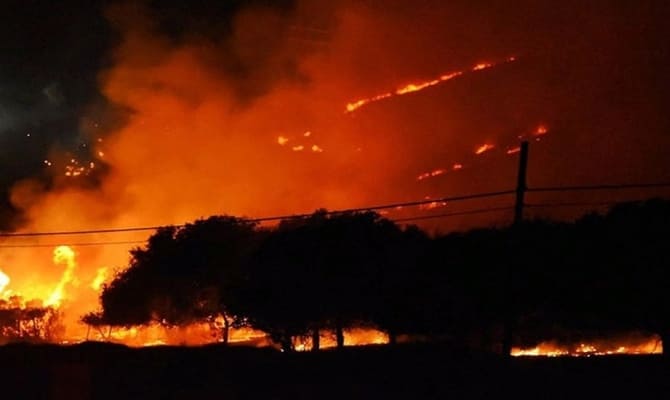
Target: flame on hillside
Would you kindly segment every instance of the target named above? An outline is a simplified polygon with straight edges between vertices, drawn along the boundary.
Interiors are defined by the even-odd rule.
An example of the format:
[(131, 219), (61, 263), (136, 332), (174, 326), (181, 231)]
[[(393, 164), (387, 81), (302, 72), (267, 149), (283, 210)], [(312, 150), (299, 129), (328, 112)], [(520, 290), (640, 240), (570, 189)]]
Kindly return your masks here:
[(476, 72), (491, 68), (497, 65), (505, 63), (513, 62), (517, 59), (514, 57), (510, 57), (500, 63), (491, 63), (485, 62), (476, 64), (469, 69), (451, 72), (443, 74), (436, 78), (424, 81), (405, 84), (392, 92), (386, 92), (367, 98), (360, 99), (347, 103), (345, 107), (345, 113), (351, 113), (366, 105), (395, 96), (399, 96), (416, 92), (444, 83), (469, 72)]
[[(109, 56), (110, 67), (99, 74), (100, 94), (127, 114), (109, 124), (112, 131), (97, 139), (92, 151), (96, 161), (84, 162), (67, 156), (63, 173), (56, 153), (43, 161), (46, 169), (54, 171), (54, 185), (46, 187), (39, 179), (21, 181), (12, 188), (11, 205), (22, 212), (26, 222), (20, 232), (74, 231), (179, 224), (207, 215), (227, 214), (241, 216), (283, 215), (310, 211), (318, 208), (343, 209), (356, 205), (377, 203), (381, 192), (394, 200), (409, 193), (400, 185), (387, 185), (409, 170), (412, 177), (423, 169), (407, 169), (407, 162), (428, 156), (425, 151), (402, 147), (407, 141), (408, 131), (397, 127), (392, 117), (374, 120), (375, 131), (351, 126), (352, 118), (342, 116), (342, 105), (362, 88), (357, 82), (361, 61), (358, 57), (332, 57), (340, 54), (354, 54), (363, 28), (372, 33), (388, 21), (376, 13), (361, 16), (347, 10), (341, 15), (328, 52), (296, 55), (280, 38), (268, 38), (256, 29), (265, 22), (275, 24), (281, 17), (243, 13), (233, 22), (233, 38), (220, 48), (213, 42), (174, 41), (151, 30), (156, 25), (132, 1), (107, 9), (108, 18), (119, 31), (119, 44)], [(101, 287), (114, 276), (114, 269), (127, 267), (129, 245), (147, 240), (147, 232), (124, 232), (122, 236), (101, 233), (84, 237), (95, 246), (57, 246), (42, 237), (2, 239), (28, 250), (0, 250), (0, 298), (35, 299), (18, 303), (57, 309), (64, 325), (62, 339), (72, 342), (86, 339), (87, 327), (79, 322), (80, 317), (96, 308)], [(512, 57), (497, 63), (482, 63), (420, 81), (408, 82), (408, 77), (431, 76), (424, 65), (400, 65), (388, 89), (345, 105), (348, 114), (372, 102), (419, 92), (463, 76), (515, 61)], [(108, 331), (107, 337), (127, 343), (174, 343), (175, 330), (156, 328)], [(220, 68), (218, 56), (230, 53), (230, 41), (241, 58), (239, 66), (261, 64), (248, 75), (231, 73), (238, 68)], [(278, 43), (271, 56), (259, 58), (248, 31), (259, 33), (261, 42)], [(425, 51), (412, 44), (402, 49), (396, 44), (385, 54), (394, 60), (399, 54)], [(88, 186), (72, 184), (102, 170), (104, 165), (110, 167), (100, 181)], [(431, 177), (462, 169), (464, 164), (451, 162), (430, 172)], [(209, 327), (201, 327), (188, 332), (212, 339)], [(429, 202), (424, 208), (443, 207), (443, 202)], [(462, 145), (469, 154), (477, 142)], [(387, 34), (405, 36), (398, 29), (390, 29)], [(67, 237), (75, 244), (82, 236)], [(452, 61), (447, 58), (438, 61), (446, 66)]]
[(475, 153), (476, 155), (480, 155), (486, 152), (491, 150), (495, 147), (493, 144), (487, 143), (480, 146), (479, 146), (475, 149)]

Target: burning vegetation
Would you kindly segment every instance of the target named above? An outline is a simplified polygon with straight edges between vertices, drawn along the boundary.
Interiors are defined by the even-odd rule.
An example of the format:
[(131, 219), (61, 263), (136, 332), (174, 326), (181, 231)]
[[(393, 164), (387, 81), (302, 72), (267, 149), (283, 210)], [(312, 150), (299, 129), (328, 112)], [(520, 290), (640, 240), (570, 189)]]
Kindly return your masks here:
[[(106, 14), (120, 38), (99, 78), (100, 92), (109, 107), (87, 128), (90, 160), (54, 152), (41, 162), (53, 180), (24, 179), (12, 187), (10, 203), (23, 217), (19, 233), (73, 231), (194, 223), (159, 228), (148, 240), (142, 230), (127, 229), (124, 241), (111, 241), (107, 231), (84, 236), (73, 233), (60, 242), (37, 236), (6, 238), (0, 254), (0, 339), (69, 342), (104, 340), (132, 344), (271, 343), (286, 350), (392, 342), (415, 336), (489, 350), (498, 346), (502, 313), (511, 309), (520, 325), (515, 354), (611, 354), (661, 351), (656, 335), (644, 343), (555, 345), (522, 336), (540, 325), (542, 332), (552, 332), (551, 322), (579, 331), (606, 314), (605, 333), (643, 329), (664, 338), (669, 326), (662, 318), (642, 318), (619, 300), (628, 288), (642, 294), (638, 302), (663, 314), (654, 282), (664, 282), (656, 238), (644, 243), (604, 234), (599, 251), (631, 242), (642, 251), (652, 284), (630, 272), (642, 262), (628, 254), (601, 260), (562, 232), (590, 232), (592, 218), (573, 225), (546, 226), (524, 238), (553, 258), (532, 250), (510, 284), (502, 271), (515, 261), (516, 232), (494, 229), (431, 237), (415, 227), (402, 227), (376, 214), (333, 215), (320, 211), (306, 218), (286, 219), (273, 228), (239, 217), (200, 218), (204, 215), (282, 215), (320, 208), (341, 209), (399, 199), (436, 198), (433, 185), (442, 181), (464, 192), (478, 188), (472, 168), (500, 155), (518, 153), (518, 138), (545, 139), (566, 107), (544, 90), (560, 79), (517, 78), (522, 61), (537, 69), (538, 60), (509, 48), (473, 49), (425, 27), (444, 25), (445, 15), (427, 16), (413, 7), (389, 15), (361, 6), (338, 8), (318, 27), (304, 25), (312, 15), (298, 6), (294, 14), (268, 8), (241, 10), (231, 19), (226, 38), (164, 33), (145, 7), (129, 4), (108, 7)], [(584, 307), (561, 303), (560, 296), (575, 289)], [(436, 199), (411, 209), (424, 213), (449, 205)], [(451, 44), (440, 49), (421, 45), (438, 36)], [(419, 27), (405, 12), (434, 20)], [(612, 267), (628, 279), (612, 277), (602, 266)], [(551, 277), (536, 270), (545, 263), (552, 265)], [(612, 317), (607, 310), (613, 304), (626, 312)], [(418, 31), (413, 41), (404, 40), (409, 29)], [(499, 184), (502, 179), (487, 176), (484, 183)], [(503, 177), (511, 168), (502, 161), (499, 165)], [(540, 241), (544, 234), (554, 235), (561, 240)], [(605, 299), (600, 303), (588, 303), (589, 296)], [(594, 224), (599, 227), (614, 220), (608, 218)], [(586, 263), (579, 251), (592, 257)]]
[[(110, 275), (105, 268), (98, 269), (87, 286), (78, 281), (76, 253), (72, 247), (60, 246), (53, 251), (53, 263), (62, 269), (60, 277), (35, 300), (25, 301), (12, 288), (11, 276), (0, 272), (0, 319), (2, 341), (47, 341), (69, 343), (85, 340), (102, 340), (137, 346), (168, 344), (194, 345), (215, 342), (278, 347), (286, 351), (417, 340), (443, 343), (470, 350), (499, 352), (505, 320), (500, 317), (512, 311), (514, 323), (512, 356), (588, 356), (661, 353), (663, 339), (670, 330), (662, 300), (667, 274), (659, 236), (667, 226), (663, 223), (670, 214), (670, 203), (652, 200), (644, 203), (620, 204), (605, 215), (587, 215), (574, 223), (530, 222), (512, 229), (485, 229), (433, 237), (413, 226), (402, 227), (374, 213), (330, 213), (322, 210), (311, 215), (282, 220), (277, 226), (263, 226), (246, 219), (227, 216), (209, 217), (179, 227), (169, 226), (158, 229), (143, 246), (132, 250), (129, 266)], [(99, 295), (100, 311), (71, 316), (70, 295), (80, 285)], [(641, 315), (639, 309), (655, 310)], [(545, 337), (564, 338), (546, 342)], [(583, 238), (591, 238), (587, 248)]]

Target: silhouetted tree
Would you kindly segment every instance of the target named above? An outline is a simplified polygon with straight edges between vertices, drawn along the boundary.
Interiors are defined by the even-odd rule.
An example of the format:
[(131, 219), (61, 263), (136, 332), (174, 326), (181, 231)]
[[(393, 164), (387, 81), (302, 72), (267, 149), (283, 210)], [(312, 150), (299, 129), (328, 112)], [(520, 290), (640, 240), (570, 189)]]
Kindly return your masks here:
[(428, 258), (430, 239), (425, 233), (415, 226), (410, 226), (402, 230), (390, 223), (381, 227), (380, 238), (382, 242), (380, 267), (377, 271), (377, 282), (371, 294), (372, 300), (368, 318), (380, 329), (387, 333), (391, 344), (396, 343), (398, 334), (427, 334), (432, 332), (429, 313), (433, 312), (439, 292), (445, 288), (439, 286), (439, 281), (434, 280), (434, 267)]
[(335, 330), (337, 346), (344, 346), (344, 328), (370, 322), (374, 307), (378, 307), (384, 269), (394, 262), (391, 250), (401, 232), (398, 227), (374, 213), (350, 213), (331, 215), (322, 210), (306, 218), (283, 221), (263, 242), (249, 267), (248, 295), (244, 299), (252, 325), (267, 332), (286, 348), (290, 348), (291, 337), (309, 335), (316, 336), (321, 328)]
[(231, 325), (242, 322), (234, 316), (235, 303), (240, 297), (236, 292), (240, 287), (242, 276), (241, 268), (244, 258), (250, 254), (255, 243), (257, 233), (254, 223), (233, 217), (217, 216), (196, 221), (181, 228), (169, 227), (161, 228), (150, 238), (146, 247), (132, 250), (130, 266), (116, 275), (115, 279), (103, 289), (101, 296), (102, 314), (87, 316), (90, 322), (124, 326), (139, 325), (155, 322), (168, 326), (182, 325), (194, 322), (210, 322), (219, 316), (224, 320), (223, 341), (227, 342)]

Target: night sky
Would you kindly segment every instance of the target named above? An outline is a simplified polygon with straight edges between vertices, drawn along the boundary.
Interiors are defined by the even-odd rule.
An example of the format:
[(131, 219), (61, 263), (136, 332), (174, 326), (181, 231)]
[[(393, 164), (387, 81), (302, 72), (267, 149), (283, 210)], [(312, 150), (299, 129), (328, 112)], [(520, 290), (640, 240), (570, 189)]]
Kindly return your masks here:
[[(36, 222), (64, 199), (59, 194), (87, 192), (104, 199), (110, 207), (86, 214), (87, 226), (177, 222), (218, 210), (254, 216), (411, 200), (512, 187), (517, 160), (504, 150), (543, 124), (549, 132), (531, 146), (529, 182), (536, 186), (667, 181), (670, 174), (668, 121), (670, 6), (666, 1), (380, 1), (160, 1), (150, 2), (70, 1), (52, 2), (8, 0), (0, 13), (0, 144), (0, 226), (7, 229), (25, 226), (69, 229), (67, 225)], [(183, 210), (209, 193), (193, 184), (194, 198), (164, 200), (166, 204), (187, 204), (150, 220), (125, 218), (126, 209), (137, 209), (135, 185), (157, 193), (165, 185), (194, 180), (184, 170), (203, 176), (216, 164), (200, 162), (212, 148), (222, 156), (221, 170), (214, 175), (228, 193), (244, 194), (233, 200), (212, 194), (212, 206), (195, 205), (192, 214)], [(417, 93), (378, 102), (342, 116), (345, 103), (484, 62), (497, 62), (512, 56), (516, 61), (462, 77)], [(199, 119), (174, 135), (187, 135), (179, 142), (137, 128), (158, 110), (174, 115), (192, 109)], [(460, 163), (464, 170), (417, 182), (417, 175)], [(143, 162), (180, 167), (168, 174), (138, 172), (148, 168)], [(287, 151), (275, 142), (278, 135), (291, 140), (287, 146), (304, 146), (308, 151)], [(74, 179), (62, 179), (68, 167), (85, 166), (86, 172)], [(497, 147), (478, 157), (472, 151), (488, 141)], [(110, 156), (101, 156), (100, 144), (109, 141)], [(282, 172), (267, 173), (260, 166), (282, 166)], [(181, 127), (167, 119), (161, 126)], [(173, 159), (176, 149), (186, 153)]]

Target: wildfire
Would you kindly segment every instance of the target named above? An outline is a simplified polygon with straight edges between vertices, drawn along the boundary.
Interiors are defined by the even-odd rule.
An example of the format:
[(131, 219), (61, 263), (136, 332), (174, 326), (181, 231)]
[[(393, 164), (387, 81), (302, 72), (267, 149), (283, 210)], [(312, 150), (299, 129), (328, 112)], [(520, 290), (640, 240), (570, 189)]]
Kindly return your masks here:
[[(447, 203), (443, 201), (433, 201), (431, 202), (419, 205), (419, 209), (422, 210), (429, 210), (437, 208), (444, 207), (448, 204)], [(425, 198), (426, 200), (430, 200), (430, 196), (426, 196)]]
[(65, 269), (58, 283), (50, 296), (45, 302), (45, 306), (59, 306), (65, 295), (65, 286), (73, 281), (74, 277), (74, 271), (76, 267), (75, 254), (74, 250), (68, 246), (59, 246), (54, 249), (53, 256), (53, 262), (57, 265), (65, 265)]
[[(77, 177), (83, 175), (87, 175), (91, 173), (91, 171), (95, 169), (96, 165), (94, 162), (90, 162), (86, 165), (82, 165), (79, 161), (75, 159), (71, 159), (65, 167), (65, 171), (64, 175), (68, 177)], [(44, 164), (49, 166), (53, 164), (49, 161), (44, 159)]]
[(543, 342), (534, 347), (528, 348), (513, 348), (511, 352), (511, 356), (533, 356), (556, 357), (565, 356), (580, 357), (601, 356), (623, 354), (658, 354), (662, 353), (663, 346), (658, 336), (654, 335), (651, 337), (636, 339), (629, 339), (605, 341), (596, 343), (579, 343), (575, 345), (562, 345), (552, 342)]
[[(378, 344), (389, 344), (389, 338), (387, 334), (375, 329), (356, 328), (352, 329), (344, 329), (344, 346), (356, 346)], [(320, 333), (320, 348), (334, 348), (337, 344), (335, 338), (334, 332), (326, 331)], [(297, 351), (306, 351), (312, 349), (312, 339), (308, 337), (304, 338), (296, 338), (294, 342), (294, 346)]]
[(520, 152), (520, 149), (522, 149), (518, 146), (517, 146), (509, 148), (506, 152), (506, 154), (510, 155), (513, 154)]
[(106, 281), (107, 277), (107, 269), (106, 267), (102, 267), (97, 270), (96, 275), (92, 282), (90, 286), (93, 290), (98, 291), (101, 289), (103, 283)]
[(494, 148), (495, 146), (492, 144), (487, 144), (489, 143), (485, 144), (484, 144), (476, 148), (475, 153), (477, 155), (483, 154), (484, 153)]
[(469, 72), (476, 72), (491, 68), (501, 64), (517, 61), (515, 57), (509, 57), (502, 62), (496, 63), (492, 63), (486, 62), (478, 63), (469, 69), (447, 73), (436, 78), (420, 82), (409, 83), (398, 88), (395, 91), (382, 93), (368, 98), (360, 99), (348, 103), (345, 107), (345, 113), (351, 113), (368, 104), (382, 100), (394, 96), (398, 96), (416, 92), (448, 81)]
[(444, 169), (437, 169), (430, 172), (427, 172), (422, 174), (417, 177), (417, 180), (421, 180), (432, 177), (438, 176), (443, 174), (447, 171)]
[(533, 133), (534, 136), (540, 136), (544, 135), (548, 132), (548, 128), (544, 125), (539, 125), (535, 130)]
[(9, 276), (5, 274), (1, 269), (0, 272), (0, 296), (4, 291), (5, 287), (9, 284), (10, 280)]

